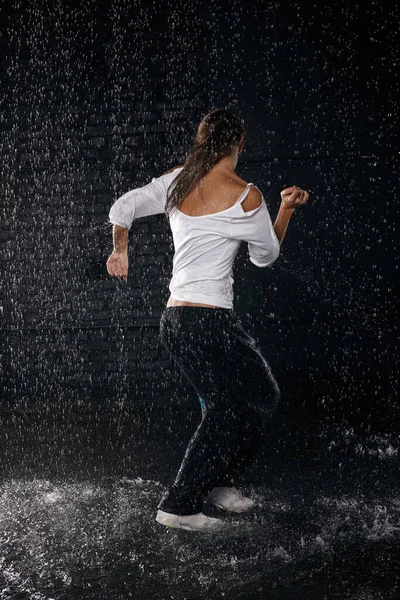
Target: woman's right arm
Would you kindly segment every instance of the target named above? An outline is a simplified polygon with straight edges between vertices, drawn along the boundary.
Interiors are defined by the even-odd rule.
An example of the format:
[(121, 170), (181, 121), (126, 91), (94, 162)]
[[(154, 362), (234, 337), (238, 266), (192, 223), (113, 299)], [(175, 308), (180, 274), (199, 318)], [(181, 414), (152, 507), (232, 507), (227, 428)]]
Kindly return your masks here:
[(309, 195), (307, 191), (301, 189), (296, 186), (284, 189), (281, 193), (281, 204), (276, 218), (274, 224), (274, 230), (280, 245), (282, 244), (288, 224), (292, 215), (294, 208), (303, 205), (307, 202)]
[[(281, 191), (282, 202), (274, 226), (264, 199), (258, 188), (253, 188), (244, 201), (242, 206), (245, 210), (239, 215), (232, 215), (230, 221), (231, 232), (230, 237), (248, 242), (249, 260), (258, 267), (266, 267), (272, 265), (280, 254), (280, 248), (291, 216), (294, 208), (303, 204), (307, 201), (309, 193), (294, 186)], [(246, 209), (246, 202), (249, 197), (249, 201)]]

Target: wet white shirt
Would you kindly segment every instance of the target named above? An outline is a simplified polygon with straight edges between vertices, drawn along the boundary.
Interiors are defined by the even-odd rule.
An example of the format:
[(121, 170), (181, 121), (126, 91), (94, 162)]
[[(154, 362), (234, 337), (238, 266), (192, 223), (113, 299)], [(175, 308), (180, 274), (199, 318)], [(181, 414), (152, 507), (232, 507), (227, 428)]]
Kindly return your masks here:
[[(175, 252), (173, 260), (173, 272), (169, 287), (172, 296), (178, 300), (206, 304), (233, 309), (233, 282), (232, 271), (233, 263), (241, 242), (247, 242), (250, 261), (258, 267), (268, 267), (278, 258), (280, 247), (263, 195), (261, 205), (253, 210), (245, 212), (241, 205), (253, 184), (249, 183), (246, 188), (231, 207), (217, 213), (201, 216), (188, 216), (174, 208), (169, 220), (172, 233)], [(109, 219), (111, 223), (130, 229), (134, 220), (143, 217), (164, 212), (168, 188), (183, 167), (179, 167), (173, 171), (153, 179), (149, 184), (128, 192), (115, 201), (109, 213)]]

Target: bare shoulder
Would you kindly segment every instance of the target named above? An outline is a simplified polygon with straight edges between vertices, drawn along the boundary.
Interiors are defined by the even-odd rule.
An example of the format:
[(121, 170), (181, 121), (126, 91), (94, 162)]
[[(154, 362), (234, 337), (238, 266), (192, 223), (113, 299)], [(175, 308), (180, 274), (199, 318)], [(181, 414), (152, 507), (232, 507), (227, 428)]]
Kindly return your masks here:
[(181, 166), (177, 166), (169, 170), (162, 174), (164, 175), (168, 174), (179, 168), (181, 168), (185, 165), (179, 165)]
[(242, 208), (246, 212), (253, 210), (261, 206), (262, 202), (262, 193), (257, 188), (251, 185), (250, 190), (245, 199), (241, 204)]

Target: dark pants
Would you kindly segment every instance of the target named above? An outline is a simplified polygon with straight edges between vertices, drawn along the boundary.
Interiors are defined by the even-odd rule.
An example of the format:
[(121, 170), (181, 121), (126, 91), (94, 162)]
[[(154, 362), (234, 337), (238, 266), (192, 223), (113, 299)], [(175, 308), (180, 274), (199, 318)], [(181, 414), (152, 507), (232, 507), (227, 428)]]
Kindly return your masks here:
[(239, 319), (231, 309), (182, 306), (166, 307), (162, 314), (160, 326), (161, 339), (176, 363), (195, 389), (199, 397), (203, 412), (202, 420), (190, 441), (174, 483), (161, 500), (159, 508), (167, 512), (182, 515), (194, 514), (201, 511), (204, 498), (216, 486), (233, 485), (239, 474), (257, 456), (265, 433), (265, 427), (268, 423), (279, 399), (280, 393), (276, 380), (252, 337), (245, 332)]

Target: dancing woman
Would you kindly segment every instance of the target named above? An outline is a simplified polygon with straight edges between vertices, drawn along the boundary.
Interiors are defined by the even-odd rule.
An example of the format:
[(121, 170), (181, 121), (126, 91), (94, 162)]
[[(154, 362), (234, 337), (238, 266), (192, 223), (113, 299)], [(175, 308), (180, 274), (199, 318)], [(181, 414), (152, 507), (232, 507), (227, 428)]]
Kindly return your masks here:
[(193, 146), (183, 166), (174, 168), (143, 187), (127, 192), (112, 205), (109, 215), (113, 228), (114, 250), (107, 262), (108, 274), (128, 280), (128, 232), (134, 220), (146, 216), (165, 212), (169, 219), (174, 245), (173, 270), (169, 288), (171, 295), (161, 316), (160, 329), (161, 340), (177, 365), (192, 385), (200, 400), (203, 419), (190, 441), (174, 482), (160, 501), (156, 520), (165, 526), (190, 530), (218, 529), (224, 522), (203, 514), (203, 504), (207, 501), (227, 511), (244, 512), (254, 505), (253, 499), (245, 497), (234, 487), (239, 475), (257, 455), (263, 438), (264, 426), (269, 420), (279, 399), (279, 386), (253, 338), (246, 332), (233, 309), (232, 266), (241, 241), (247, 242), (250, 261), (258, 267), (267, 267), (277, 259), (287, 226), (295, 207), (306, 204), (309, 193), (294, 185), (282, 191), (279, 211), (273, 226), (262, 192), (252, 183), (247, 183), (235, 173), (238, 155), (242, 152), (246, 135), (243, 121), (226, 108), (212, 110), (199, 123)]

